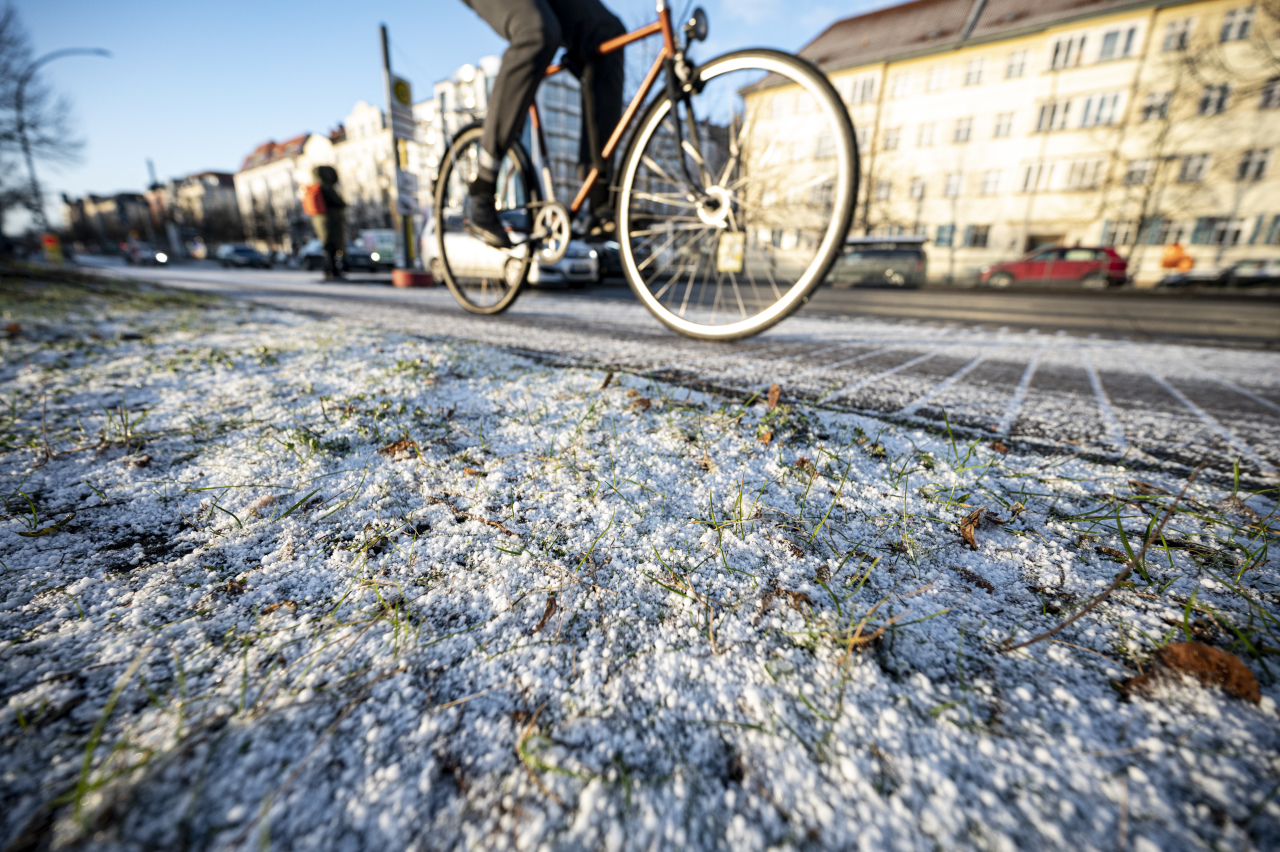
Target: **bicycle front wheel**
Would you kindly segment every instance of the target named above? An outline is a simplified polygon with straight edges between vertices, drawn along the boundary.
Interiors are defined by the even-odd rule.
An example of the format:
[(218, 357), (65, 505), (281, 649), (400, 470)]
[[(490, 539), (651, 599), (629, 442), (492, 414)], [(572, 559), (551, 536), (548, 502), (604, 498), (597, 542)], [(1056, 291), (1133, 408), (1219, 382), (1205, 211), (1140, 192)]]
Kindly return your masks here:
[(675, 104), (663, 96), (651, 103), (640, 122), (621, 168), (618, 208), (621, 260), (629, 283), (643, 304), (666, 326), (690, 337), (727, 340), (754, 335), (776, 324), (800, 306), (825, 277), (841, 251), (853, 214), (859, 179), (856, 141), (848, 114), (828, 79), (807, 61), (776, 51), (759, 49), (734, 52), (709, 61), (695, 70), (694, 95)]
[(495, 314), (504, 311), (514, 303), (529, 272), (531, 257), (528, 246), (519, 244), (529, 232), (527, 204), (538, 201), (540, 194), (528, 156), (519, 145), (513, 146), (502, 160), (496, 178), (496, 200), (501, 218), (511, 226), (516, 247), (509, 251), (495, 249), (470, 234), (465, 225), (471, 216), (469, 187), (478, 174), (482, 128), (477, 125), (460, 132), (444, 158), (436, 184), (433, 226), (435, 233), (434, 257), (429, 258), (429, 266), (445, 283), (460, 305), (470, 313)]

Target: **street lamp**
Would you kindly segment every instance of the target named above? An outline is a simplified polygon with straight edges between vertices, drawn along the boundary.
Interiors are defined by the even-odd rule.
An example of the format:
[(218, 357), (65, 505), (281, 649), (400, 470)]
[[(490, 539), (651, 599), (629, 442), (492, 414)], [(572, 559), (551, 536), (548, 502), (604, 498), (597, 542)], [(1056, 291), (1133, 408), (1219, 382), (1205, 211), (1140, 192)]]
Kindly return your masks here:
[(40, 230), (48, 230), (48, 221), (45, 214), (42, 196), (37, 179), (33, 157), (27, 135), (24, 115), (25, 89), (39, 67), (53, 60), (71, 55), (93, 55), (110, 57), (111, 53), (107, 50), (98, 48), (71, 48), (51, 52), (33, 61), (18, 78), (15, 95), (16, 130), (28, 169), (31, 193), (31, 210), (35, 223)]

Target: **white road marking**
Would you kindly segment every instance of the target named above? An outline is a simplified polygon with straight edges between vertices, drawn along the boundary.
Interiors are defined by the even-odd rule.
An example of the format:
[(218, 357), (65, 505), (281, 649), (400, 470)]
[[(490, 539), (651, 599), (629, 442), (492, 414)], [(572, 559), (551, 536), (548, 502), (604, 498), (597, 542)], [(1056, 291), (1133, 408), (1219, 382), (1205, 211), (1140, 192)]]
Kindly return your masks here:
[(1046, 347), (1042, 346), (1032, 355), (1014, 392), (1008, 403), (1002, 416), (996, 428), (996, 433), (1003, 436), (1007, 436), (1028, 394), (1029, 388), (1042, 355), (1046, 351)]
[(1205, 427), (1219, 435), (1242, 457), (1247, 459), (1268, 476), (1276, 476), (1276, 469), (1231, 431), (1210, 415), (1164, 378), (1154, 372), (1143, 363), (1143, 369), (1149, 377), (1177, 399), (1185, 407), (1195, 415)]
[(944, 351), (947, 347), (943, 347), (916, 357), (894, 367), (868, 377), (854, 383), (827, 397), (828, 401), (848, 396), (867, 386), (932, 358)]
[(1080, 353), (1087, 374), (1100, 415), (1106, 429), (1108, 440), (1122, 453), (1128, 450), (1129, 446), (1123, 426), (1116, 415), (1094, 364), (1090, 350), (1081, 348)]
[(1006, 348), (1002, 346), (988, 352), (984, 352), (972, 360), (917, 399), (902, 409), (900, 413), (910, 416), (914, 414), (922, 407), (933, 399), (947, 390), (962, 379), (989, 357)]

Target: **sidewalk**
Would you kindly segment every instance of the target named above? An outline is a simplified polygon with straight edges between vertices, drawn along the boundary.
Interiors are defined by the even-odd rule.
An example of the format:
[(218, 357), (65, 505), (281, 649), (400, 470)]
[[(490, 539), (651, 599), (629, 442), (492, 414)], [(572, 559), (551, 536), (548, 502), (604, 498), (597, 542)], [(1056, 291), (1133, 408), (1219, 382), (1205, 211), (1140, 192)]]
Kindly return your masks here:
[[(501, 347), (419, 337), (124, 283), (30, 287), (4, 278), (0, 437), (0, 683), (0, 844), (85, 843), (226, 849), (261, 843), (336, 848), (870, 848), (1269, 849), (1280, 843), (1277, 625), (1276, 497), (1145, 473), (817, 408), (761, 386), (756, 396), (715, 395), (630, 374), (540, 364)], [(1230, 654), (1242, 697), (1174, 675), (1156, 648), (1191, 638)], [(1049, 639), (1008, 651), (1078, 613), (1129, 564), (1138, 569), (1099, 605)]]

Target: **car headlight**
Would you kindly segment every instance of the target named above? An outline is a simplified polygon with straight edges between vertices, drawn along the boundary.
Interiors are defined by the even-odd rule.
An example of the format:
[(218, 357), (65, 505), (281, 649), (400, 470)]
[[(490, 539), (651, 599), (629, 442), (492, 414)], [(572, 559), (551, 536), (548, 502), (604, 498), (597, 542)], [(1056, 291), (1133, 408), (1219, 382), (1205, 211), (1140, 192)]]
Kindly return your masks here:
[(588, 257), (593, 259), (598, 257), (597, 251), (595, 250), (590, 250), (588, 253)]
[(991, 266), (987, 265), (980, 268), (980, 274), (985, 274), (991, 271)]
[(161, 252), (156, 254), (155, 256), (156, 262), (163, 263), (167, 262), (168, 258), (166, 254)]
[(380, 254), (376, 252), (372, 252), (370, 256), (372, 261), (376, 261), (380, 260)]

